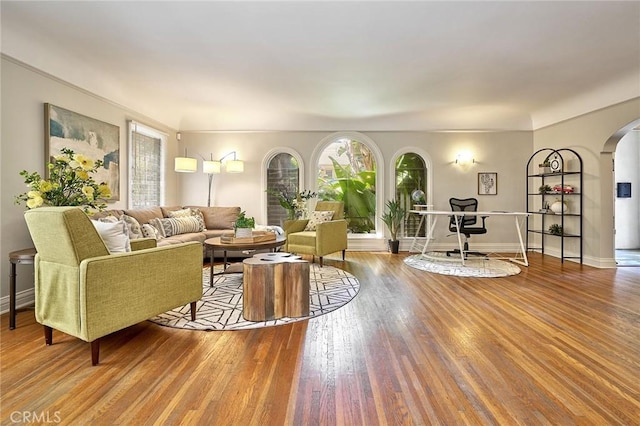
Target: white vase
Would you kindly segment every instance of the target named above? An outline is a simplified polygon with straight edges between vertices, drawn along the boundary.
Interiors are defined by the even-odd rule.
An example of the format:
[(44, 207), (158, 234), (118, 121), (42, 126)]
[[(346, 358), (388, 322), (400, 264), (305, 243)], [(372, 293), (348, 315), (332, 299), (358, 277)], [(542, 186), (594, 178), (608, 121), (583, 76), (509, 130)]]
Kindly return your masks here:
[(551, 204), (550, 208), (554, 213), (559, 214), (566, 212), (567, 208), (566, 204), (559, 200), (558, 200)]
[(236, 228), (235, 235), (236, 238), (251, 238), (252, 236), (252, 228)]

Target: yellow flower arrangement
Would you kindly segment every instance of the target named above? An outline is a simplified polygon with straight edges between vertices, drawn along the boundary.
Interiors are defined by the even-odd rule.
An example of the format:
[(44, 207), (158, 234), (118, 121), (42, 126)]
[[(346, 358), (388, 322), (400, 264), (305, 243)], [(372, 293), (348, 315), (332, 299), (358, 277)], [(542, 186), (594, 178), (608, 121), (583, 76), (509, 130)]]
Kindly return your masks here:
[(18, 173), (25, 178), (25, 183), (31, 190), (15, 197), (15, 203), (20, 205), (24, 202), (30, 210), (44, 205), (49, 206), (82, 206), (85, 212), (93, 210), (104, 210), (107, 206), (105, 201), (111, 197), (111, 191), (106, 183), (96, 183), (91, 174), (95, 173), (103, 164), (102, 160), (95, 161), (80, 154), (76, 154), (72, 149), (63, 148), (60, 155), (55, 156), (53, 162), (48, 163), (49, 179), (43, 179), (38, 172), (29, 173), (25, 170)]

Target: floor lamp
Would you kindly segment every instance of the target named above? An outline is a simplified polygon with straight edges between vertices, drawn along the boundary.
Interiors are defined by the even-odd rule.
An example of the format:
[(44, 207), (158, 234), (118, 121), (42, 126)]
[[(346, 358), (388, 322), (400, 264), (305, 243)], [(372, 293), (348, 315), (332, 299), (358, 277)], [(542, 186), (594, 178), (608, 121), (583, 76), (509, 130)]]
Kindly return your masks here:
[(210, 154), (210, 160), (203, 160), (203, 172), (208, 174), (208, 199), (207, 206), (210, 207), (211, 201), (211, 190), (213, 178), (213, 175), (221, 173), (221, 167), (225, 159), (231, 155), (233, 155), (233, 159), (227, 160), (225, 163), (225, 171), (229, 173), (240, 173), (244, 171), (244, 165), (243, 161), (236, 158), (236, 151), (227, 154), (217, 161), (213, 160), (212, 154)]
[(221, 162), (217, 161), (214, 161), (211, 153), (211, 160), (203, 160), (203, 172), (208, 174), (208, 196), (207, 207), (211, 207), (211, 192), (213, 177), (214, 174), (219, 174), (221, 171)]

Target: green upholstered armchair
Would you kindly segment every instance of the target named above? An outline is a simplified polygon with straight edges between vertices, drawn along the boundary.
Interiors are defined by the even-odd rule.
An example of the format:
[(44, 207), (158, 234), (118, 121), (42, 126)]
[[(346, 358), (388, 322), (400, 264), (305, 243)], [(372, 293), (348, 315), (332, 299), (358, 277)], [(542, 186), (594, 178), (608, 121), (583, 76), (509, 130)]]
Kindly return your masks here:
[(35, 319), (44, 326), (45, 344), (52, 345), (52, 330), (55, 329), (91, 343), (92, 364), (97, 366), (99, 359), (99, 343), (101, 337), (135, 324), (172, 309), (191, 303), (191, 320), (195, 320), (195, 305), (202, 295), (202, 245), (197, 242), (158, 247), (137, 249), (149, 244), (147, 240), (140, 244), (134, 244), (134, 251), (110, 254), (103, 241), (88, 217), (79, 207), (42, 207), (25, 212), (25, 218), (37, 252), (35, 259)]
[(292, 253), (301, 254), (307, 254), (319, 257), (320, 266), (323, 266), (323, 256), (336, 252), (342, 251), (342, 260), (345, 260), (345, 252), (347, 248), (347, 223), (344, 219), (344, 203), (332, 201), (319, 201), (316, 205), (315, 211), (335, 211), (332, 220), (318, 224), (315, 231), (304, 231), (309, 220), (287, 220), (284, 224), (284, 228), (287, 239), (285, 250)]

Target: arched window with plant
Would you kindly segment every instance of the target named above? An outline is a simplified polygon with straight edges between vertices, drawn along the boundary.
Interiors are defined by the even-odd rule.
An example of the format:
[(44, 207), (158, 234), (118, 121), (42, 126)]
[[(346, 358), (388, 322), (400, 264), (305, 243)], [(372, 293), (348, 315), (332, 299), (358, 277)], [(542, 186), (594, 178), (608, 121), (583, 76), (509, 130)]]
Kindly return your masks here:
[[(428, 171), (426, 163), (422, 156), (414, 152), (407, 152), (398, 156), (395, 163), (395, 195), (396, 199), (402, 208), (406, 211), (412, 210), (414, 205), (427, 205)], [(412, 237), (416, 235), (420, 220), (420, 216), (413, 214), (407, 214), (400, 234), (405, 237)], [(425, 236), (424, 225), (420, 230), (419, 236)]]
[(267, 210), (267, 223), (275, 225), (279, 225), (283, 223), (285, 219), (289, 218), (289, 212), (281, 203), (283, 197), (292, 197), (300, 191), (300, 183), (301, 173), (299, 160), (295, 156), (290, 153), (284, 152), (276, 152), (267, 163), (266, 174)]
[(348, 223), (349, 232), (363, 234), (376, 233), (376, 160), (370, 148), (362, 142), (351, 138), (343, 137), (335, 140), (325, 147), (318, 160), (317, 169), (317, 183), (318, 199), (340, 201), (344, 202), (345, 210), (345, 218)]

